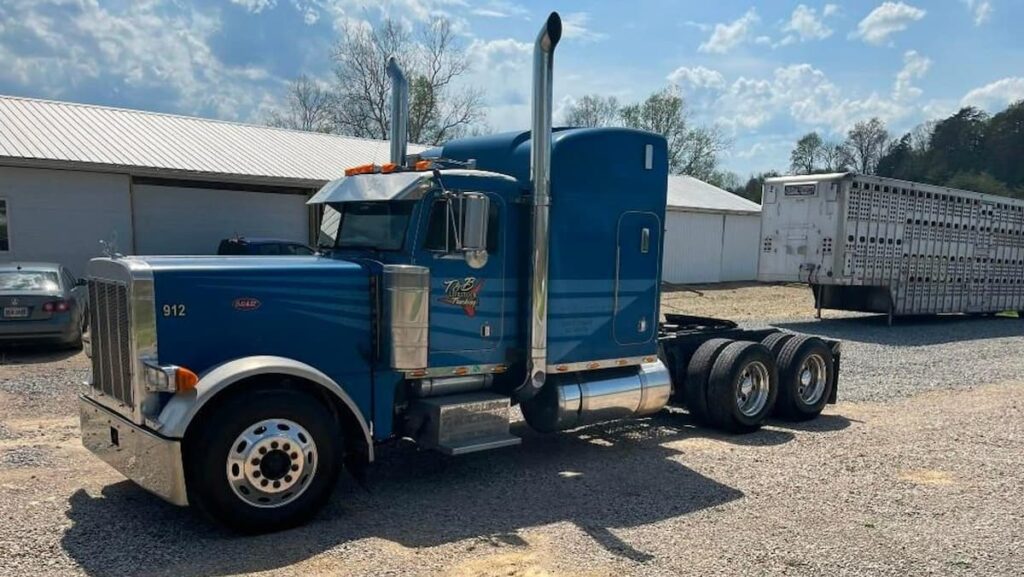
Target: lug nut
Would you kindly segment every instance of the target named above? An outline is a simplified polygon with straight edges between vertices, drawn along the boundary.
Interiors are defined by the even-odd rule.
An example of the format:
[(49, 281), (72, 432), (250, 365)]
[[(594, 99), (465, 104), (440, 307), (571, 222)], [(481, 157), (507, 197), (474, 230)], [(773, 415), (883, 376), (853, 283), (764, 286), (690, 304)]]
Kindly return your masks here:
[(253, 458), (251, 462), (253, 466), (261, 464), (260, 463), (260, 459), (258, 458)]
[(273, 449), (277, 449), (279, 445), (278, 444), (275, 440), (271, 444), (271, 448)]
[(291, 469), (293, 472), (297, 472), (299, 470), (299, 466), (297, 464), (293, 464), (292, 466), (291, 464)]
[(285, 443), (282, 448), (285, 451), (289, 451), (290, 449), (290, 445), (291, 444)]
[(278, 481), (274, 481), (273, 483), (273, 487), (276, 489), (280, 487), (280, 482)]
[(267, 450), (265, 447), (260, 447), (258, 451), (259, 451), (260, 454), (266, 454)]
[(286, 475), (284, 478), (285, 482), (289, 482), (289, 484), (292, 480), (292, 478), (290, 475)]
[(298, 453), (296, 452), (294, 452), (290, 454), (290, 458), (293, 460), (299, 459), (298, 458)]
[(258, 470), (257, 470), (252, 473), (255, 478), (259, 478), (261, 476), (261, 472)]
[(268, 480), (264, 479), (262, 480), (261, 480), (260, 484), (262, 487), (266, 487), (269, 483)]

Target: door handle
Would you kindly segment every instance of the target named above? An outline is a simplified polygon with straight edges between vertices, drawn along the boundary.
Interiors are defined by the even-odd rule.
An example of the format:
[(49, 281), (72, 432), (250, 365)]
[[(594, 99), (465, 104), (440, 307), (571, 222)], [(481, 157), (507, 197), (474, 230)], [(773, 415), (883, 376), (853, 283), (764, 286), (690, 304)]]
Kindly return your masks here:
[(645, 227), (641, 231), (641, 253), (644, 254), (648, 253), (650, 248), (650, 229)]
[(491, 327), (489, 323), (485, 323), (481, 326), (480, 333), (482, 338), (489, 338), (491, 335)]

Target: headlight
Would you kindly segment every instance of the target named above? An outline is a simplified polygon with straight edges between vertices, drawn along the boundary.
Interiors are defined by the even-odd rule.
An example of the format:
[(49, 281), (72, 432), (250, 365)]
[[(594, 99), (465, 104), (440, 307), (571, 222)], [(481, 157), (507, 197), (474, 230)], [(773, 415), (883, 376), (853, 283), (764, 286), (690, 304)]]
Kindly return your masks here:
[(144, 361), (145, 378), (147, 389), (152, 392), (183, 392), (194, 389), (199, 379), (195, 373), (187, 368), (174, 365), (162, 365), (149, 361)]

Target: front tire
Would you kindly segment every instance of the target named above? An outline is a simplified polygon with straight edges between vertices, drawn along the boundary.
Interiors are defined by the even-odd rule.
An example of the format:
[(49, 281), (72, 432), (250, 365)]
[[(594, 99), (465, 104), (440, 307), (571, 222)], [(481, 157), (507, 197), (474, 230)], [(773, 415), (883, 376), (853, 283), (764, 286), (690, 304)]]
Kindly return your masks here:
[(343, 440), (340, 426), (331, 411), (315, 398), (301, 392), (288, 390), (254, 390), (232, 397), (206, 415), (186, 441), (186, 479), (190, 502), (211, 519), (241, 533), (264, 533), (293, 527), (305, 523), (323, 507), (335, 485), (341, 468)]

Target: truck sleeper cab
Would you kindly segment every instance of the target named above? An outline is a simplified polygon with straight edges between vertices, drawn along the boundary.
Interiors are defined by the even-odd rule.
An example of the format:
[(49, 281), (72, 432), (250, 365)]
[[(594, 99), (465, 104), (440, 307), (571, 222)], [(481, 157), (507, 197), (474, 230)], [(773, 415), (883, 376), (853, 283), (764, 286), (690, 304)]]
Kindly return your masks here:
[[(92, 381), (80, 402), (84, 445), (144, 488), (174, 503), (194, 505), (214, 519), (243, 532), (262, 532), (302, 524), (323, 505), (343, 468), (358, 474), (373, 459), (379, 443), (401, 438), (453, 455), (519, 444), (509, 429), (509, 411), (518, 403), (529, 426), (545, 433), (658, 412), (670, 403), (684, 406), (703, 423), (734, 432), (755, 431), (772, 412), (794, 419), (813, 418), (836, 396), (839, 343), (772, 331), (744, 331), (728, 321), (671, 315), (659, 323), (660, 271), (668, 164), (662, 136), (620, 128), (551, 130), (551, 54), (562, 32), (557, 14), (551, 15), (538, 38), (533, 131), (457, 140), (412, 159), (404, 157), (401, 113), (392, 125), (392, 164), (357, 167), (322, 188), (309, 202), (324, 206), (323, 230), (333, 237), (333, 248), (311, 257), (124, 257), (93, 260), (89, 268), (93, 328)], [(405, 79), (392, 61), (396, 109), (401, 112)]]

